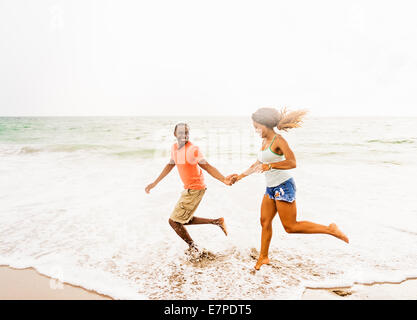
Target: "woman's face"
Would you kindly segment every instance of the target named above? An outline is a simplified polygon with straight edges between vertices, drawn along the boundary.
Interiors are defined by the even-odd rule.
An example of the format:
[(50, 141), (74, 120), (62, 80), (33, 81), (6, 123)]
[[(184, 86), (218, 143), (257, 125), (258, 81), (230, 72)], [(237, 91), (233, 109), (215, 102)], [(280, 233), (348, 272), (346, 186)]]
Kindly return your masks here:
[(260, 124), (255, 121), (253, 121), (253, 125), (255, 129), (255, 130), (261, 138), (264, 138), (268, 135), (266, 134), (268, 129), (266, 126)]

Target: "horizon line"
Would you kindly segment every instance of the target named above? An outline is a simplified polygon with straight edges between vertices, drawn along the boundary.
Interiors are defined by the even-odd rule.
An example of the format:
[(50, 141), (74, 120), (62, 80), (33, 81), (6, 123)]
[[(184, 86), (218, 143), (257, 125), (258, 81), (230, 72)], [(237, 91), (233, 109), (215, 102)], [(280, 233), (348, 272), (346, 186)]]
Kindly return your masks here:
[[(133, 117), (143, 117), (141, 118), (152, 117), (165, 118), (169, 117), (182, 118), (186, 117), (193, 118), (201, 117), (216, 118), (220, 117), (233, 118), (243, 118), (250, 117), (250, 115), (207, 115), (201, 114), (203, 115), (0, 115), (0, 118), (58, 118), (85, 118), (100, 117), (105, 118), (118, 117), (122, 118)], [(400, 115), (395, 115), (307, 115), (308, 118), (368, 118), (372, 117), (385, 118), (404, 118), (402, 117), (416, 118), (417, 115)]]

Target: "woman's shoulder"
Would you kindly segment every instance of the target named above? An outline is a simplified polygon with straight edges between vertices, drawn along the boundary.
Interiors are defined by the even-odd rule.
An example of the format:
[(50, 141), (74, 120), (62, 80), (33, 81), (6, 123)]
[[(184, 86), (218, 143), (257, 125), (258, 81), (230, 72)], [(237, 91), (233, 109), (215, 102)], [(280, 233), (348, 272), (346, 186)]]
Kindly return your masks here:
[(280, 141), (286, 141), (285, 139), (281, 134), (277, 133), (275, 138), (274, 145), (278, 143)]
[(286, 141), (284, 137), (282, 135), (277, 133), (274, 140), (272, 146), (271, 144), (271, 149), (272, 149), (277, 153), (280, 155), (282, 155), (282, 151), (280, 150), (279, 143), (281, 141)]
[(281, 139), (281, 141), (283, 140), (285, 141), (284, 137), (278, 133), (276, 135), (275, 133), (274, 144), (274, 145), (278, 145), (277, 144)]

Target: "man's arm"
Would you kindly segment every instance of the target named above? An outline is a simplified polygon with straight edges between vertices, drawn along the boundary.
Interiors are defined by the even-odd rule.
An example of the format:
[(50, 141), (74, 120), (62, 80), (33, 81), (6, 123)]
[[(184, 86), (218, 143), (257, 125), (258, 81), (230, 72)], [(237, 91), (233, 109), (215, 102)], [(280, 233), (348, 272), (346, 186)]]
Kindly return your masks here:
[(151, 189), (155, 187), (165, 176), (169, 174), (169, 173), (175, 166), (175, 162), (171, 159), (169, 163), (165, 166), (161, 173), (154, 182), (150, 184), (145, 188), (145, 192), (148, 193), (149, 193)]
[(231, 185), (232, 184), (231, 179), (232, 175), (225, 177), (214, 167), (209, 164), (205, 159), (203, 159), (198, 162), (198, 164), (199, 166), (206, 171), (214, 178), (218, 180), (227, 185)]

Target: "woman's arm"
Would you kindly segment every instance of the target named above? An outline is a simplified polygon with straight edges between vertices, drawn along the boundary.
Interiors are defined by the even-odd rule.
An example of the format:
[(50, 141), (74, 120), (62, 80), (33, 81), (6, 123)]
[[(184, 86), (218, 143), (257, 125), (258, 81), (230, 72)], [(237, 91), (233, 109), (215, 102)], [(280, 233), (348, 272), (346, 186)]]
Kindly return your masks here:
[(282, 151), (284, 155), (286, 160), (285, 160), (278, 162), (267, 164), (263, 164), (262, 167), (262, 171), (267, 171), (271, 169), (275, 169), (286, 170), (296, 168), (296, 161), (295, 156), (293, 152), (289, 146), (287, 142), (282, 136), (278, 135), (278, 140), (277, 138), (274, 142), (274, 149), (278, 149), (278, 148)]
[(256, 162), (251, 165), (248, 169), (236, 177), (233, 182), (238, 181), (249, 175), (250, 175), (256, 172), (260, 172), (261, 170), (261, 163), (258, 159)]

